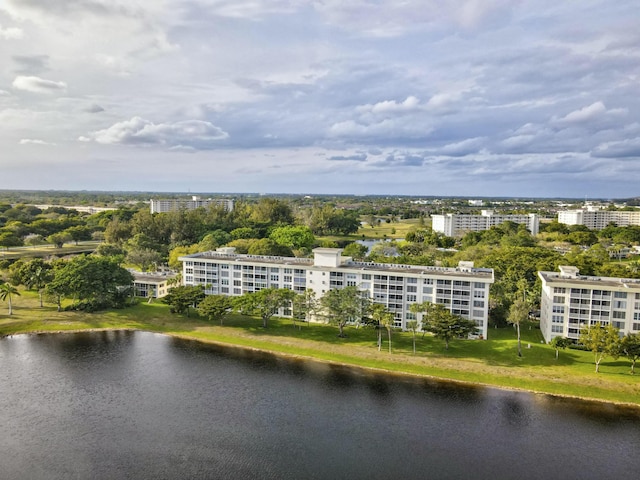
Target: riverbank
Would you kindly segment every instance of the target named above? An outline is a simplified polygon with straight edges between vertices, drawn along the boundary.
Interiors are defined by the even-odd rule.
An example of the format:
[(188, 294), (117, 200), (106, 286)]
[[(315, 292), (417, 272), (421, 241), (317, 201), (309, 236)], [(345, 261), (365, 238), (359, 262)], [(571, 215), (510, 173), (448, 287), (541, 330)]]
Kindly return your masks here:
[(550, 347), (540, 343), (540, 332), (534, 328), (523, 330), (523, 357), (517, 358), (515, 334), (511, 328), (491, 331), (487, 341), (454, 341), (446, 351), (442, 342), (428, 336), (416, 340), (416, 356), (412, 352), (412, 337), (410, 333), (393, 332), (392, 353), (388, 353), (386, 338), (382, 351), (377, 351), (375, 330), (351, 327), (345, 340), (337, 338), (337, 328), (325, 325), (294, 325), (288, 319), (273, 319), (268, 329), (260, 328), (260, 320), (234, 315), (225, 322), (225, 326), (213, 325), (201, 319), (169, 314), (166, 306), (159, 304), (140, 304), (131, 308), (92, 314), (77, 312), (58, 312), (52, 307), (39, 308), (36, 296), (26, 291), (14, 305), (14, 315), (0, 314), (0, 336), (24, 333), (44, 333), (119, 329), (142, 330), (206, 342), (265, 351), (276, 354), (299, 358), (305, 358), (387, 372), (547, 394), (640, 406), (640, 378), (629, 375), (629, 362), (625, 359), (605, 359), (601, 365), (601, 373), (595, 374), (592, 353), (572, 350), (561, 351), (559, 360), (555, 360), (555, 351)]

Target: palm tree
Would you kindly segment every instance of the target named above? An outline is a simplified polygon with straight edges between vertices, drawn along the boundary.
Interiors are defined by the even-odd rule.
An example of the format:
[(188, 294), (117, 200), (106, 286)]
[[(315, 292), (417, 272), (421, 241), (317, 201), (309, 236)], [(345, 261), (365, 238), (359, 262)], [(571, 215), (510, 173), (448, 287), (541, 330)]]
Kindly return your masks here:
[(12, 295), (16, 295), (19, 296), (20, 294), (15, 286), (14, 286), (9, 283), (0, 284), (0, 300), (4, 301), (8, 301), (9, 311), (9, 315), (12, 315)]
[(40, 307), (43, 307), (43, 290), (47, 282), (51, 280), (51, 274), (46, 270), (39, 266), (30, 276), (27, 280), (26, 284), (28, 288), (37, 288), (39, 295)]

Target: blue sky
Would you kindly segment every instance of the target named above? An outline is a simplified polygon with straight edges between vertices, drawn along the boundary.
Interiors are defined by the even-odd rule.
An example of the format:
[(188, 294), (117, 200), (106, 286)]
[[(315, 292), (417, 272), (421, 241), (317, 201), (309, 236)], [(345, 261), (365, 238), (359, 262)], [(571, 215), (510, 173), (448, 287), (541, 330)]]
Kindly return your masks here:
[(507, 196), (620, 197), (640, 195), (640, 34), (637, 2), (584, 0), (579, 2), (483, 0), (121, 0), (2, 0), (0, 10), (0, 188), (240, 192)]

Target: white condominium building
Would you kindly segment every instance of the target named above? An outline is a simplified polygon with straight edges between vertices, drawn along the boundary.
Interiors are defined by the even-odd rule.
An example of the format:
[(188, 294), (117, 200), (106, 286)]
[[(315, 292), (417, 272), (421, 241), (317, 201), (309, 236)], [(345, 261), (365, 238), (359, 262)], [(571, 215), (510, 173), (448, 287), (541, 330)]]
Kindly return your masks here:
[(581, 328), (598, 323), (605, 325), (612, 324), (623, 334), (640, 332), (640, 280), (609, 277), (583, 276), (575, 266), (559, 266), (560, 273), (540, 271), (538, 274), (542, 282), (540, 326), (544, 339), (548, 342), (557, 336), (578, 339)]
[(151, 199), (150, 204), (150, 209), (151, 213), (163, 213), (180, 210), (192, 210), (201, 207), (206, 207), (213, 205), (222, 206), (227, 211), (232, 211), (234, 207), (234, 201), (231, 199), (202, 199), (197, 196), (192, 196), (191, 199)]
[(537, 214), (510, 215), (504, 214), (496, 214), (491, 210), (482, 210), (481, 215), (457, 214), (431, 215), (432, 221), (432, 229), (445, 235), (451, 237), (463, 236), (466, 232), (487, 230), (492, 227), (503, 223), (507, 221), (525, 225), (532, 235), (537, 235), (539, 228), (539, 218)]
[(595, 229), (599, 230), (604, 228), (611, 223), (615, 223), (618, 226), (623, 226), (640, 225), (640, 210), (634, 211), (587, 210), (582, 209), (578, 210), (567, 210), (558, 212), (558, 222), (569, 225), (583, 225), (590, 229)]
[[(214, 251), (189, 255), (178, 258), (183, 262), (183, 285), (204, 285), (206, 294), (220, 294), (237, 296), (267, 288), (287, 288), (299, 293), (311, 288), (319, 298), (331, 289), (355, 286), (367, 293), (373, 301), (384, 305), (395, 314), (395, 325), (404, 329), (407, 321), (416, 318), (409, 310), (409, 305), (426, 301), (444, 305), (453, 313), (476, 322), (481, 339), (487, 336), (489, 289), (494, 280), (493, 269), (473, 268), (473, 262), (461, 262), (457, 268), (370, 263), (353, 261), (350, 257), (341, 256), (342, 249), (332, 248), (317, 248), (313, 250), (314, 258), (277, 257), (236, 254), (233, 247), (222, 247)], [(291, 316), (291, 310), (282, 309), (280, 315)]]

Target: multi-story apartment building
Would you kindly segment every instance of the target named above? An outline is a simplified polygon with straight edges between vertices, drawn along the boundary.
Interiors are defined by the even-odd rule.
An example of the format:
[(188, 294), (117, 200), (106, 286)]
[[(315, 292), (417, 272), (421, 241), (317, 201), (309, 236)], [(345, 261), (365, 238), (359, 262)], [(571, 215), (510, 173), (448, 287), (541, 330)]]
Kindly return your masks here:
[(150, 204), (150, 209), (151, 213), (162, 213), (179, 210), (192, 210), (201, 207), (207, 207), (211, 205), (221, 206), (228, 211), (232, 211), (234, 207), (234, 201), (231, 199), (202, 199), (197, 196), (192, 196), (191, 199), (151, 199)]
[[(487, 338), (489, 288), (494, 280), (493, 269), (474, 268), (472, 262), (461, 262), (457, 268), (370, 263), (353, 261), (350, 257), (341, 256), (342, 249), (328, 248), (317, 248), (313, 250), (314, 258), (277, 257), (236, 254), (233, 247), (223, 247), (213, 251), (189, 255), (178, 258), (183, 262), (183, 284), (188, 285), (204, 285), (206, 294), (220, 294), (237, 296), (267, 288), (287, 288), (299, 293), (312, 289), (319, 298), (329, 290), (349, 286), (356, 286), (375, 302), (384, 305), (395, 314), (395, 326), (405, 329), (407, 320), (416, 319), (409, 309), (409, 305), (426, 301), (444, 305), (453, 313), (475, 321), (480, 338)], [(279, 313), (284, 316), (292, 315), (290, 310), (284, 309)]]
[(618, 226), (623, 226), (640, 225), (640, 210), (633, 211), (600, 210), (588, 209), (582, 209), (578, 210), (566, 210), (558, 212), (558, 222), (569, 225), (583, 225), (591, 229), (601, 230), (611, 223), (615, 223)]
[(538, 275), (542, 282), (540, 326), (544, 339), (548, 342), (557, 336), (578, 339), (581, 328), (598, 323), (605, 325), (611, 324), (620, 330), (621, 334), (640, 332), (640, 280), (609, 277), (585, 276), (579, 274), (579, 270), (572, 266), (559, 266), (560, 273), (540, 271)]
[(442, 233), (447, 236), (454, 237), (461, 236), (470, 231), (480, 231), (487, 230), (494, 226), (501, 224), (507, 221), (525, 225), (532, 235), (537, 235), (539, 228), (539, 218), (537, 214), (510, 215), (504, 214), (496, 214), (491, 210), (482, 210), (481, 215), (457, 214), (431, 215), (433, 230)]

